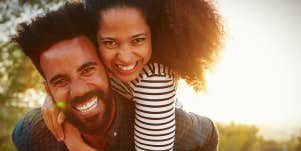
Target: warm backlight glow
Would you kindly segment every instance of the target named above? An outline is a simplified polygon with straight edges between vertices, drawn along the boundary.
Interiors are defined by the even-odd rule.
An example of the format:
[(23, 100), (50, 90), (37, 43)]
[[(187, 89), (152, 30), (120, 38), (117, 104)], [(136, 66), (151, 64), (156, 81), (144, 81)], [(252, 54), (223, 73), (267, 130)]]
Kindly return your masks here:
[(282, 127), (287, 130), (301, 126), (301, 113), (300, 109), (301, 105), (301, 79), (301, 47), (300, 43), (301, 27), (300, 15), (298, 5), (284, 1), (271, 1), (273, 4), (265, 4), (267, 1), (250, 1), (218, 0), (220, 11), (225, 19), (226, 27), (228, 34), (226, 41), (226, 47), (223, 51), (221, 59), (215, 68), (213, 72), (207, 75), (208, 94), (197, 94), (181, 80), (178, 95), (183, 104), (185, 109), (191, 111), (207, 116), (216, 121), (228, 122), (232, 121), (251, 124), (262, 125), (272, 125), (275, 127)]

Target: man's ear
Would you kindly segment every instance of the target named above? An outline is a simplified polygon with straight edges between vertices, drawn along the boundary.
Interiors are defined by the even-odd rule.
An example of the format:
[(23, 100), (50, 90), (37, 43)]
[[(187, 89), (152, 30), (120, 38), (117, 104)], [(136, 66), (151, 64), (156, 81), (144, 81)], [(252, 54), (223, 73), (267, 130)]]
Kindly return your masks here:
[(42, 82), (44, 86), (44, 88), (47, 94), (51, 96), (51, 94), (49, 86), (46, 80), (42, 81)]

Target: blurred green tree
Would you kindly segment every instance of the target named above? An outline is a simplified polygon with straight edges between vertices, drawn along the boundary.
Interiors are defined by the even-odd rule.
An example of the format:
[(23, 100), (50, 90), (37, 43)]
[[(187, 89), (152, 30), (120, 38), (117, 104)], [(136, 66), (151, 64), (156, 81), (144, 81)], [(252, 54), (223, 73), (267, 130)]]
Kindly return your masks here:
[(295, 151), (301, 151), (301, 129), (300, 129), (298, 134), (296, 138), (296, 144)]
[(274, 140), (268, 140), (260, 139), (259, 144), (261, 150), (264, 151), (282, 151), (282, 147), (283, 145), (278, 142), (277, 142)]
[(38, 72), (35, 69), (31, 62), (18, 48), (11, 40), (12, 36), (16, 34), (17, 25), (22, 22), (26, 22), (30, 20), (30, 18), (51, 8), (57, 7), (62, 0), (1, 0), (0, 3), (0, 112), (1, 110), (0, 119), (0, 150), (7, 150), (5, 151), (15, 150), (12, 143), (11, 138), (12, 130), (19, 118), (23, 116), (28, 109), (38, 104), (37, 100), (29, 100), (37, 98), (34, 96), (42, 91), (41, 83), (42, 79)]
[(240, 124), (236, 124), (232, 122), (232, 123), (226, 125), (224, 124), (217, 124), (217, 125), (219, 132), (220, 141), (219, 146), (219, 150), (222, 151), (251, 151), (255, 150), (257, 138), (257, 135), (258, 129), (254, 126)]

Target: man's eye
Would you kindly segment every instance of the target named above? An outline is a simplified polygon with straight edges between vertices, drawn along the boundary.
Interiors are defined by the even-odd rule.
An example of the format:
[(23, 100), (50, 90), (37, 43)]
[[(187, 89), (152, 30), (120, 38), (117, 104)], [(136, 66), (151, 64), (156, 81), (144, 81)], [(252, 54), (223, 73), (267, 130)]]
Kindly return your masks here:
[(59, 79), (55, 81), (54, 80), (53, 85), (55, 87), (65, 87), (68, 83), (68, 81), (64, 79)]
[(135, 38), (137, 39), (133, 39), (132, 42), (133, 45), (140, 45), (144, 43), (146, 39), (147, 38)]
[(111, 41), (108, 40), (106, 41), (104, 41), (102, 42), (105, 47), (112, 49), (112, 48), (116, 48), (118, 45), (119, 44), (115, 41), (109, 40)]
[(95, 69), (95, 67), (93, 66), (88, 67), (84, 68), (81, 72), (81, 75), (85, 76), (89, 76), (94, 73)]

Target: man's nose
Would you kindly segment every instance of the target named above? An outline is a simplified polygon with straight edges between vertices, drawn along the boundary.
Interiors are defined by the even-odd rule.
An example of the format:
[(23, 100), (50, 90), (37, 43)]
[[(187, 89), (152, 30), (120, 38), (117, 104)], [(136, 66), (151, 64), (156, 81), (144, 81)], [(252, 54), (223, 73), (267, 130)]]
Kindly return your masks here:
[(130, 46), (126, 45), (124, 46), (120, 49), (120, 50), (117, 55), (118, 60), (122, 63), (127, 64), (127, 63), (131, 63), (131, 62), (133, 59), (133, 53)]
[(70, 93), (70, 97), (73, 98), (82, 96), (88, 92), (89, 92), (89, 88), (88, 84), (84, 81), (79, 79), (75, 80), (74, 80), (71, 85)]

